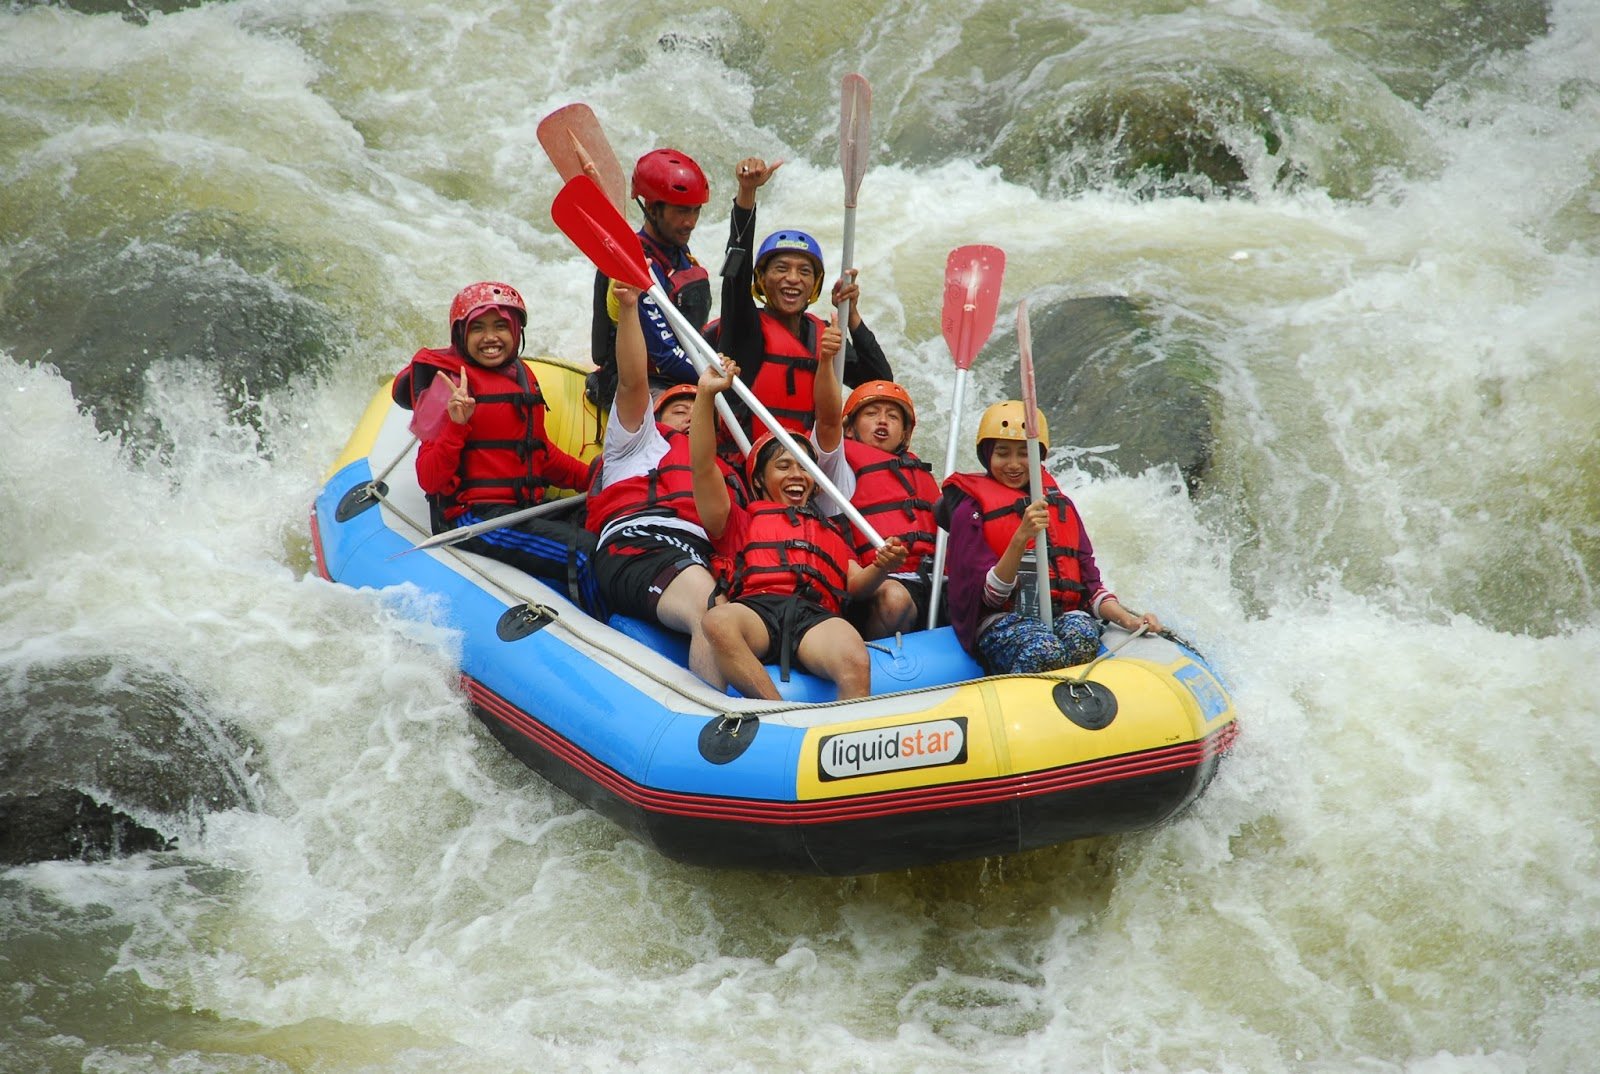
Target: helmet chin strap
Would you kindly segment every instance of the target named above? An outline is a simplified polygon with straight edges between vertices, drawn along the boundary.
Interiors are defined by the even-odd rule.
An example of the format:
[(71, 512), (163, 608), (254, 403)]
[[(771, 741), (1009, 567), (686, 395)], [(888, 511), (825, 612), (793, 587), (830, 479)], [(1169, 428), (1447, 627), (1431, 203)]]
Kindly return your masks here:
[[(667, 244), (667, 240), (663, 237), (660, 221), (664, 213), (665, 202), (647, 202), (641, 196), (635, 199), (641, 210), (650, 235), (658, 243)], [(652, 212), (652, 206), (658, 207)]]

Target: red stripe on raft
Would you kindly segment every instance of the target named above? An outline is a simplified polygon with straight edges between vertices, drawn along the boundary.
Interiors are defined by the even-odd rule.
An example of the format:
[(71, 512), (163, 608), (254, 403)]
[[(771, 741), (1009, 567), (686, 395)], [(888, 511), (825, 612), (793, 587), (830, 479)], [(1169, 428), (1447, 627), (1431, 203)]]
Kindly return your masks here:
[(753, 823), (782, 824), (819, 824), (957, 807), (968, 807), (1051, 794), (1196, 767), (1229, 751), (1239, 730), (1234, 720), (1200, 741), (1013, 776), (823, 800), (777, 801), (717, 797), (653, 789), (624, 777), (476, 681), (462, 677), (472, 699), (480, 709), (620, 799), (654, 813)]

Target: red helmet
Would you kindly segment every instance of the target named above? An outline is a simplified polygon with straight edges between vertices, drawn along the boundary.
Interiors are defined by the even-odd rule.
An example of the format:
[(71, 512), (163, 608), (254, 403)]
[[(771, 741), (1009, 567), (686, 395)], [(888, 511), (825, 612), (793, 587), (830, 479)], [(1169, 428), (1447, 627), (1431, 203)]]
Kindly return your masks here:
[(486, 281), (468, 285), (458, 292), (452, 301), (449, 314), (449, 324), (453, 334), (458, 324), (471, 318), (478, 311), (493, 306), (505, 307), (516, 312), (521, 328), (527, 325), (527, 311), (525, 302), (519, 292), (507, 283)]
[[(745, 458), (746, 483), (753, 494), (756, 490), (756, 478), (761, 457), (769, 445), (776, 444), (782, 447), (775, 434), (769, 430), (754, 440)], [(815, 454), (809, 438), (791, 434), (791, 438), (809, 452), (815, 461)]]
[(638, 159), (633, 172), (631, 187), (632, 196), (647, 203), (660, 202), (681, 206), (699, 206), (709, 202), (709, 184), (699, 165), (688, 155), (671, 148), (654, 149)]
[(652, 406), (652, 413), (659, 416), (662, 410), (674, 400), (686, 396), (693, 398), (698, 390), (695, 384), (687, 383), (678, 383), (665, 388), (656, 396)]
[(910, 396), (901, 385), (888, 380), (873, 380), (861, 384), (852, 391), (843, 408), (843, 419), (846, 426), (850, 424), (857, 409), (871, 402), (886, 401), (898, 404), (904, 413), (906, 429), (904, 433), (908, 442), (916, 424), (916, 412)]

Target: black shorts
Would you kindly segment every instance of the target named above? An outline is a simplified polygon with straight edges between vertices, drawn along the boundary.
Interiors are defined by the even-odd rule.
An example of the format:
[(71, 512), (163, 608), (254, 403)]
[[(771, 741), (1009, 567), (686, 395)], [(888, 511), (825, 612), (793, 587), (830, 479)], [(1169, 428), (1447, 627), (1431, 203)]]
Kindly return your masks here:
[[(928, 620), (928, 609), (932, 593), (931, 578), (924, 574), (913, 577), (891, 576), (887, 581), (898, 582), (905, 587), (914, 603), (916, 610), (914, 629), (924, 629)], [(860, 631), (869, 617), (872, 601), (870, 597), (863, 600), (848, 602), (845, 611), (845, 618)], [(940, 606), (945, 605), (946, 592), (941, 589)]]
[[(545, 579), (592, 615), (603, 620), (607, 614), (594, 573), (595, 537), (579, 522), (563, 520), (548, 516), (534, 516), (498, 529), (491, 529), (459, 542), (455, 547), (506, 562), (529, 574)], [(464, 526), (499, 517), (517, 510), (513, 505), (475, 505), (456, 520), (455, 525)]]
[(804, 635), (822, 622), (839, 617), (819, 604), (804, 597), (770, 594), (758, 594), (739, 598), (736, 603), (748, 607), (757, 614), (767, 629), (769, 644), (763, 659), (764, 663), (776, 663), (785, 668), (796, 662), (798, 648)]
[(704, 537), (682, 530), (641, 525), (624, 525), (600, 547), (594, 558), (594, 575), (600, 591), (612, 612), (657, 622), (656, 607), (664, 591), (683, 570), (695, 565), (711, 570), (712, 547)]

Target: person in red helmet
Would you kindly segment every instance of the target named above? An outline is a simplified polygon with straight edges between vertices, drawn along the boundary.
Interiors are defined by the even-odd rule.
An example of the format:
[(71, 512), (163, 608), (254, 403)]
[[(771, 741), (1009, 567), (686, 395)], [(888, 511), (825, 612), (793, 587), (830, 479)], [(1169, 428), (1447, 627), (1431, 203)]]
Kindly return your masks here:
[[(881, 536), (897, 536), (909, 551), (903, 565), (875, 593), (871, 603), (852, 607), (851, 619), (869, 640), (915, 630), (927, 623), (937, 528), (933, 513), (941, 493), (930, 466), (909, 449), (917, 413), (908, 392), (900, 385), (890, 380), (872, 380), (856, 387), (845, 403), (842, 416), (845, 454), (857, 482), (850, 501)], [(852, 526), (854, 551), (866, 562), (875, 554), (872, 544)]]
[[(638, 159), (631, 180), (631, 195), (643, 211), (644, 223), (638, 233), (653, 274), (687, 321), (699, 331), (710, 320), (712, 292), (708, 274), (688, 250), (703, 205), (709, 200), (709, 185), (699, 165), (685, 153), (671, 148), (658, 148)], [(619, 318), (618, 297), (604, 274), (596, 273), (591, 334), (591, 356), (599, 370), (590, 379), (589, 392), (598, 406), (610, 407), (617, 389), (617, 330)], [(696, 377), (692, 362), (667, 319), (651, 297), (643, 295), (635, 305), (644, 330), (649, 373), (658, 388), (673, 383), (695, 383)]]
[[(716, 593), (712, 546), (695, 507), (688, 438), (696, 390), (693, 384), (675, 384), (650, 395), (644, 337), (636, 307), (642, 299), (639, 291), (619, 281), (612, 286), (621, 312), (617, 335), (617, 391), (604, 434), (601, 463), (593, 479), (587, 503), (586, 527), (596, 536), (595, 575), (606, 604), (614, 612), (657, 623), (689, 636), (689, 669), (719, 689), (726, 687), (700, 625)], [(742, 496), (743, 488), (737, 473), (723, 463), (723, 479)]]
[[(721, 353), (735, 359), (754, 395), (791, 431), (809, 431), (815, 416), (815, 379), (825, 334), (841, 329), (807, 311), (823, 293), (825, 267), (820, 243), (808, 233), (791, 228), (773, 232), (752, 252), (756, 218), (756, 193), (781, 167), (781, 161), (770, 164), (758, 157), (747, 157), (736, 166), (738, 189), (730, 220), (728, 266), (723, 273), (721, 318), (705, 332)], [(850, 300), (849, 341), (843, 379), (847, 386), (893, 377), (888, 361), (872, 332), (861, 319), (858, 287), (853, 267), (845, 266), (830, 295), (834, 304)]]
[[(443, 349), (420, 349), (396, 378), (391, 392), (398, 404), (419, 411), (416, 427), (420, 441), (416, 463), (419, 484), (428, 497), (434, 533), (471, 525), (540, 503), (550, 487), (584, 491), (589, 485), (589, 466), (548, 441), (545, 429), (545, 406), (537, 380), (520, 355), (527, 319), (526, 303), (510, 284), (488, 281), (468, 285), (455, 296), (449, 311), (450, 345)], [(581, 525), (539, 516), (464, 539), (456, 547), (496, 558), (559, 584), (575, 602), (597, 615), (603, 613), (590, 564), (595, 539)], [(441, 397), (444, 412), (423, 420)]]
[[(741, 507), (730, 498), (717, 463), (714, 400), (740, 374), (736, 363), (724, 359), (721, 370), (710, 366), (700, 377), (690, 435), (695, 501), (702, 523), (716, 550), (726, 558), (728, 602), (707, 610), (702, 625), (721, 678), (747, 697), (778, 700), (781, 696), (763, 661), (775, 657), (785, 677), (792, 662), (836, 684), (840, 700), (866, 696), (870, 689), (870, 663), (862, 636), (841, 614), (847, 601), (865, 600), (904, 559), (905, 547), (891, 538), (865, 567), (856, 559), (840, 525), (829, 517), (830, 508), (817, 506), (817, 484), (771, 432), (755, 438), (745, 464), (752, 502)], [(837, 379), (828, 377), (821, 391), (833, 393), (830, 407), (817, 420), (821, 429), (828, 413), (839, 415)], [(808, 438), (795, 437), (796, 446), (814, 456), (818, 448)], [(824, 437), (839, 438), (836, 426)]]

